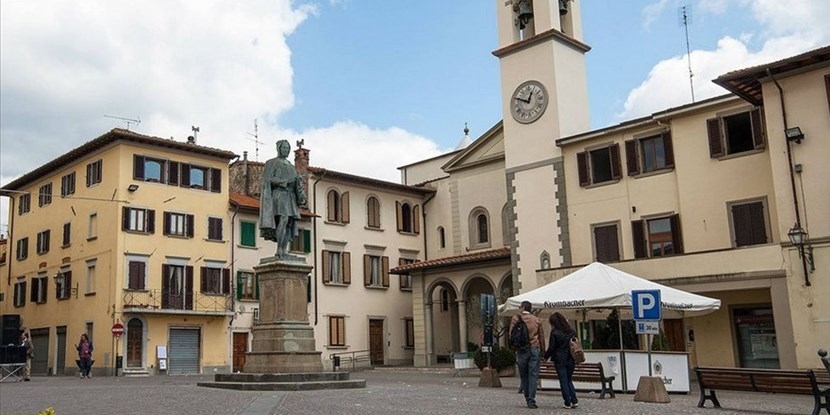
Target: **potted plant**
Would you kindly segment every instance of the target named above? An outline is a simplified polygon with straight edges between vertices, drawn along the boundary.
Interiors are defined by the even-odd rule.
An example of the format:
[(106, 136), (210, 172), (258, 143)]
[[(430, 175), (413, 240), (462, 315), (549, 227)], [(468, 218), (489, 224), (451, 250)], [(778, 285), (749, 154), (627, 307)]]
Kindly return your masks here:
[[(490, 355), (490, 366), (498, 372), (500, 377), (515, 376), (515, 365), (516, 361), (514, 352), (505, 347), (493, 346)], [(476, 365), (480, 370), (487, 366), (487, 353), (482, 352), (480, 349), (475, 351), (474, 360)]]

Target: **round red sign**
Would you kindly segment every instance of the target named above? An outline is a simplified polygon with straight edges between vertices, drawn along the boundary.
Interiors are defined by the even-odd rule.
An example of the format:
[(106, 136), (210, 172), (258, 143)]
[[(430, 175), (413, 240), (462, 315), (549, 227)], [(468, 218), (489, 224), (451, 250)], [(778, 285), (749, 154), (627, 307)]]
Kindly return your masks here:
[(117, 323), (113, 325), (111, 330), (113, 335), (116, 336), (121, 336), (124, 332), (124, 327), (121, 323)]

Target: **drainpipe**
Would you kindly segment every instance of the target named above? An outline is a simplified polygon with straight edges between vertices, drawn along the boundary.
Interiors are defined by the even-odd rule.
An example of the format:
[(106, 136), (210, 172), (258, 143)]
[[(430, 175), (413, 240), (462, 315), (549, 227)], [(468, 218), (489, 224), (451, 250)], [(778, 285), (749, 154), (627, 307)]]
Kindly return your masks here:
[(435, 197), (435, 193), (433, 193), (422, 202), (423, 206), (422, 212), (423, 234), (424, 257), (424, 261), (428, 259), (428, 253), (427, 234), (426, 211), (426, 207), (427, 203), (431, 201)]
[[(10, 219), (8, 227), (8, 235), (6, 247), (6, 264), (8, 272), (7, 279), (7, 286), (11, 286), (12, 265), (14, 261), (13, 261), (11, 256), (13, 239), (14, 221), (15, 213), (14, 215), (15, 205), (15, 198), (9, 195), (10, 202), (9, 203), (9, 215)], [(15, 261), (16, 259), (16, 249), (15, 245)], [(13, 294), (12, 297), (13, 300)]]
[[(786, 140), (788, 161), (790, 178), (793, 195), (793, 202), (795, 213), (796, 225), (801, 229), (801, 221), (795, 182), (791, 144), (789, 140)], [(766, 69), (767, 74), (772, 80), (776, 86), (779, 92), (780, 103), (782, 115), (784, 130), (788, 129), (787, 113), (785, 109), (784, 94), (783, 89), (775, 77), (774, 77), (769, 68)], [(799, 248), (799, 253), (801, 257), (805, 281), (805, 286), (811, 286), (807, 265), (806, 256), (802, 248)]]
[(313, 225), (313, 238), (314, 243), (312, 248), (313, 250), (314, 294), (314, 325), (318, 325), (318, 286), (317, 247), (317, 234), (316, 197), (316, 187), (319, 181), (323, 179), (327, 171), (324, 170), (320, 176), (315, 180), (312, 186), (313, 199), (312, 204), (312, 214), (316, 215), (312, 217)]
[(233, 285), (235, 289), (230, 293), (231, 302), (230, 300), (232, 315), (229, 323), (232, 326), (236, 316), (235, 310), (236, 292), (238, 282), (238, 278), (236, 278), (237, 273), (234, 271), (235, 257), (235, 219), (238, 213), (239, 209), (238, 205), (234, 206), (234, 211), (231, 220), (231, 261), (229, 266), (232, 280), (237, 282)]

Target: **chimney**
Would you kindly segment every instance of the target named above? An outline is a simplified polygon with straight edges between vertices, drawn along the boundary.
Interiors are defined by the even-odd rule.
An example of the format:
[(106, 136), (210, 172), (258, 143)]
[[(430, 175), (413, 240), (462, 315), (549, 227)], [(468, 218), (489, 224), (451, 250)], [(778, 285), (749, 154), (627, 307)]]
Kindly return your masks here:
[(249, 186), (248, 160), (248, 152), (243, 150), (243, 167), (242, 165), (244, 182), (243, 181), (244, 190), (246, 195), (250, 195)]

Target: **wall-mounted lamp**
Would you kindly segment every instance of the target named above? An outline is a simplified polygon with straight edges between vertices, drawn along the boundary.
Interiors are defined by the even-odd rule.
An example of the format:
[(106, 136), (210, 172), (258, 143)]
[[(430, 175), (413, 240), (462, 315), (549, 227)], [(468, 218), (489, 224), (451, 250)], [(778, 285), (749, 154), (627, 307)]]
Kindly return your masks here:
[[(792, 244), (797, 247), (800, 255), (810, 267), (809, 271), (812, 273), (815, 269), (813, 254), (813, 248), (809, 241), (808, 233), (796, 223), (788, 232), (788, 236)], [(808, 280), (806, 285), (810, 285)]]
[(795, 141), (798, 145), (805, 137), (799, 126), (785, 129), (785, 134), (787, 141)]
[(58, 271), (54, 277), (57, 292), (61, 294), (59, 298), (68, 298), (71, 293), (77, 300), (78, 296), (78, 284), (76, 283), (74, 287), (70, 287), (71, 283), (71, 279), (67, 279), (63, 272)]
[(134, 192), (139, 189), (139, 185), (135, 184), (130, 184), (127, 190), (130, 192)]

